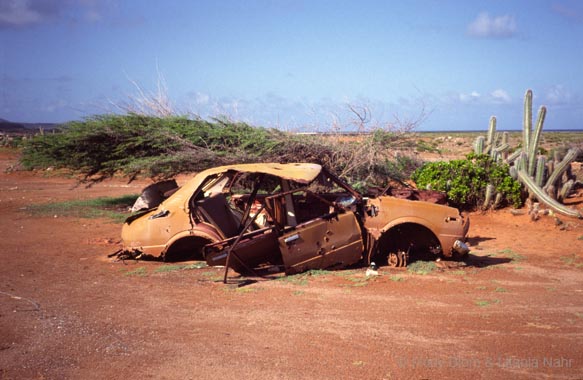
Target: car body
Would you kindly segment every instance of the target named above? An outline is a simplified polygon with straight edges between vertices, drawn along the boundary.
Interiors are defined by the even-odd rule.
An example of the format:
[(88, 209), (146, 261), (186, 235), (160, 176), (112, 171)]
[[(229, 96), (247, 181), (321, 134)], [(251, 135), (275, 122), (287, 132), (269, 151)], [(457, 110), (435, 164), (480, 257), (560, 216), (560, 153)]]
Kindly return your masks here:
[(155, 258), (170, 261), (193, 258), (206, 260), (209, 265), (224, 265), (241, 273), (253, 272), (259, 267), (266, 265), (279, 266), (287, 275), (313, 269), (338, 268), (358, 264), (368, 265), (373, 261), (381, 265), (404, 266), (410, 259), (424, 255), (448, 257), (466, 255), (468, 250), (464, 243), (469, 226), (469, 219), (461, 215), (458, 210), (445, 205), (387, 195), (387, 190), (375, 197), (365, 197), (320, 165), (307, 163), (260, 163), (223, 166), (206, 170), (196, 175), (162, 202), (127, 219), (122, 229), (123, 253), (132, 257)]

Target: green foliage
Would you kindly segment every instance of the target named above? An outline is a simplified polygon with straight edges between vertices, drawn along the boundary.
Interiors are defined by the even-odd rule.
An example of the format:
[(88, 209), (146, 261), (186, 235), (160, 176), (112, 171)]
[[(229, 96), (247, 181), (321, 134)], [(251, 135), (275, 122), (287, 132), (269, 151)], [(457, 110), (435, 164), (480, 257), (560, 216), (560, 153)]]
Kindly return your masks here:
[(429, 188), (446, 192), (451, 203), (457, 207), (464, 209), (473, 209), (484, 203), (488, 184), (492, 184), (497, 192), (503, 194), (503, 203), (509, 204), (519, 208), (522, 204), (522, 198), (519, 183), (510, 177), (507, 165), (493, 161), (488, 155), (481, 155), (469, 154), (466, 159), (446, 162), (431, 162), (418, 169), (413, 173), (412, 178), (420, 188)]
[(25, 169), (63, 168), (71, 170), (82, 175), (81, 182), (95, 182), (117, 175), (127, 176), (131, 180), (140, 175), (158, 179), (171, 178), (180, 173), (199, 171), (211, 167), (236, 163), (255, 162), (310, 162), (322, 164), (352, 183), (362, 182), (364, 186), (384, 186), (390, 178), (403, 179), (421, 164), (400, 154), (396, 159), (389, 151), (390, 146), (398, 147), (407, 140), (401, 134), (380, 130), (356, 139), (346, 139), (339, 135), (325, 136), (315, 135), (296, 135), (275, 130), (251, 126), (243, 123), (220, 119), (205, 120), (182, 117), (158, 117), (129, 114), (125, 115), (101, 115), (64, 125), (54, 133), (35, 136), (24, 145), (21, 161)]
[(52, 167), (71, 169), (82, 174), (85, 181), (97, 181), (118, 174), (126, 175), (132, 179), (139, 174), (157, 178), (167, 178), (186, 171), (194, 171), (235, 161), (242, 162), (252, 161), (265, 154), (278, 144), (275, 138), (278, 132), (261, 128), (254, 128), (242, 123), (228, 123), (219, 119), (214, 123), (201, 120), (192, 120), (182, 117), (153, 117), (130, 114), (128, 115), (102, 115), (70, 123), (64, 126), (56, 133), (36, 136), (26, 143), (23, 150), (22, 162), (25, 168), (30, 169)]

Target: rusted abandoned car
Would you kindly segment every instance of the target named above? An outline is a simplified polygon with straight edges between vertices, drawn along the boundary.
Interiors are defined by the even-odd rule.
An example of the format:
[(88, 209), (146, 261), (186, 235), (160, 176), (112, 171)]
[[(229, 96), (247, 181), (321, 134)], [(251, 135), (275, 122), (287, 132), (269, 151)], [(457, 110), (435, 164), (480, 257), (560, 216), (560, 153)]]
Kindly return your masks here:
[(469, 251), (464, 242), (469, 226), (469, 219), (461, 215), (457, 209), (440, 204), (385, 195), (386, 191), (375, 197), (365, 197), (320, 165), (304, 163), (272, 164), (244, 164), (218, 167), (201, 172), (160, 203), (128, 218), (122, 228), (123, 254), (133, 257), (156, 258), (168, 261), (192, 258), (205, 259), (209, 265), (224, 265), (240, 273), (254, 272), (258, 268), (266, 265), (279, 266), (288, 274), (298, 273), (306, 270), (344, 267), (359, 263), (367, 265), (374, 261), (379, 265), (404, 266), (411, 257), (425, 255), (449, 257), (466, 255)]

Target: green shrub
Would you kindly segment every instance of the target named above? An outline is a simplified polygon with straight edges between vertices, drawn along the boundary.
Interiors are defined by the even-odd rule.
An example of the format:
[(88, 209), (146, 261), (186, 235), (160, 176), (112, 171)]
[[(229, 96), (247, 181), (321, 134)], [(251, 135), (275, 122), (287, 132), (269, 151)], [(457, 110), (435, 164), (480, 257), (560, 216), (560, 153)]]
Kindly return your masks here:
[(127, 115), (103, 115), (69, 123), (61, 128), (55, 133), (36, 136), (25, 144), (21, 161), (26, 169), (53, 167), (71, 169), (82, 174), (85, 181), (96, 181), (113, 176), (118, 173), (133, 178), (139, 174), (157, 178), (174, 177), (177, 173), (201, 170), (213, 166), (235, 162), (250, 162), (265, 154), (277, 144), (275, 137), (280, 133), (262, 128), (254, 128), (242, 123), (228, 123), (220, 120), (213, 123), (201, 120), (192, 120), (182, 117), (153, 117), (131, 114)]
[(385, 186), (391, 178), (399, 180), (406, 179), (421, 163), (402, 154), (394, 156), (392, 149), (401, 149), (408, 141), (404, 135), (380, 130), (354, 139), (347, 139), (341, 135), (296, 135), (273, 129), (262, 128), (223, 119), (204, 120), (181, 117), (158, 117), (129, 114), (125, 115), (102, 115), (66, 124), (53, 133), (36, 136), (26, 142), (23, 148), (21, 162), (25, 169), (66, 168), (82, 175), (82, 182), (95, 182), (117, 175), (127, 176), (131, 180), (140, 175), (158, 179), (170, 178), (180, 173), (194, 172), (221, 165), (251, 162), (310, 162), (322, 164), (350, 183), (360, 184), (363, 188), (369, 186)]
[(427, 163), (413, 173), (412, 178), (420, 188), (428, 188), (446, 192), (450, 201), (454, 206), (464, 209), (473, 209), (484, 203), (487, 184), (492, 184), (495, 188), (497, 193), (503, 193), (503, 204), (509, 204), (519, 208), (522, 204), (522, 196), (520, 184), (509, 176), (508, 165), (495, 162), (487, 155), (481, 155), (469, 154), (466, 159), (446, 162), (435, 162)]

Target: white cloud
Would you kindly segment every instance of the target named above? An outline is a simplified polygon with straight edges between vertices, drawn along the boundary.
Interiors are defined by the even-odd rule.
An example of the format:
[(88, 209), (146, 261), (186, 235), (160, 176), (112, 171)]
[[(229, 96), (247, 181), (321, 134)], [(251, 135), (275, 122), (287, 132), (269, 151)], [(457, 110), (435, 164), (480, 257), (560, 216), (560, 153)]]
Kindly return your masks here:
[(468, 34), (473, 37), (484, 38), (508, 38), (512, 37), (516, 34), (517, 28), (516, 22), (514, 16), (510, 15), (506, 15), (491, 17), (487, 12), (483, 12), (478, 15), (476, 19), (469, 24), (467, 30)]
[(112, 0), (0, 0), (0, 28), (19, 28), (32, 26), (52, 21), (56, 19), (66, 19), (70, 22), (98, 22), (102, 20), (102, 14), (105, 9), (110, 8), (115, 5)]
[(9, 0), (0, 2), (0, 27), (12, 27), (35, 24), (41, 21), (44, 15), (37, 9), (34, 9), (29, 0)]
[(209, 95), (204, 93), (196, 92), (194, 95), (195, 100), (195, 104), (200, 105), (205, 105), (209, 103), (210, 97)]
[(504, 90), (502, 89), (498, 89), (493, 91), (490, 95), (493, 101), (497, 103), (510, 103), (512, 99), (511, 99), (510, 95)]
[(468, 94), (464, 93), (460, 93), (459, 96), (459, 101), (463, 103), (471, 103), (480, 100), (481, 96), (481, 94), (476, 91), (472, 91), (472, 92)]
[(567, 89), (561, 85), (555, 85), (548, 89), (545, 96), (545, 101), (550, 105), (562, 105), (569, 104), (573, 98), (573, 94)]
[(447, 94), (443, 97), (444, 101), (451, 103), (459, 103), (469, 105), (473, 104), (476, 105), (501, 104), (508, 104), (512, 102), (512, 99), (506, 90), (500, 89), (496, 89), (496, 90), (483, 94), (475, 90), (468, 93), (462, 92), (454, 92)]

